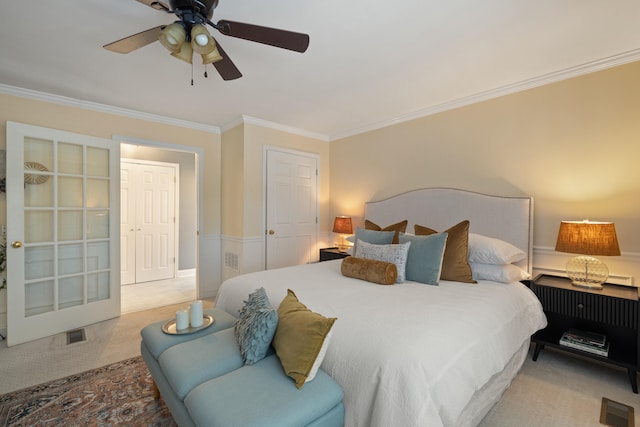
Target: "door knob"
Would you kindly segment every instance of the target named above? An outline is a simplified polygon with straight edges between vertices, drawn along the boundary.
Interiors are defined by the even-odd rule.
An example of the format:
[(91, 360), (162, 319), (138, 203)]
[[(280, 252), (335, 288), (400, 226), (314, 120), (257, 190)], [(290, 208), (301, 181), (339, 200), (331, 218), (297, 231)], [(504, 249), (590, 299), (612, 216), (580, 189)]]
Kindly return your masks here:
[(275, 234), (275, 231), (272, 229), (271, 229), (267, 232), (271, 235)]
[(15, 248), (19, 248), (23, 246), (23, 243), (20, 241), (13, 241), (11, 244), (12, 247)]

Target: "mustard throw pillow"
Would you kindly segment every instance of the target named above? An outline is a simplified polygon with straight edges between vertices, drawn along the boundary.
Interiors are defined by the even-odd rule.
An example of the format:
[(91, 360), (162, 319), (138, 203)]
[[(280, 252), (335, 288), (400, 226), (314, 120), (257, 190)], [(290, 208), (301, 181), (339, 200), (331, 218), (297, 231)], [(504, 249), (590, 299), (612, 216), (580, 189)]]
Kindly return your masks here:
[(281, 303), (277, 311), (279, 320), (272, 344), (286, 374), (294, 380), (297, 388), (301, 388), (305, 383), (313, 379), (321, 363), (329, 341), (329, 335), (336, 318), (327, 318), (310, 310), (300, 302), (292, 290), (288, 290), (287, 295)]
[(343, 259), (341, 266), (341, 272), (344, 276), (363, 280), (383, 285), (393, 285), (397, 279), (397, 268), (394, 263), (351, 256)]
[(395, 244), (399, 243), (399, 233), (405, 233), (408, 222), (406, 219), (400, 222), (387, 226), (383, 228), (376, 224), (368, 220), (365, 220), (365, 229), (369, 230), (380, 231), (394, 231), (395, 233), (393, 240), (391, 243)]
[[(477, 283), (472, 277), (472, 273), (468, 258), (469, 221), (465, 220), (451, 227), (445, 231), (448, 235), (444, 252), (440, 279), (444, 280), (455, 281), (467, 283)], [(415, 224), (414, 229), (416, 235), (429, 235), (439, 233), (430, 228)]]

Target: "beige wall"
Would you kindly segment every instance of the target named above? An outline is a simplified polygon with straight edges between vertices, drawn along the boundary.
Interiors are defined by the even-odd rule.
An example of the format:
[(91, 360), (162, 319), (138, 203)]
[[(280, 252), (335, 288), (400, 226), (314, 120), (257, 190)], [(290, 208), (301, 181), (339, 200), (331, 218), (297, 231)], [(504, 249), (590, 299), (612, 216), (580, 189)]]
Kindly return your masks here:
[(640, 70), (640, 61), (534, 89), (331, 142), (331, 215), (344, 214), (362, 217), (364, 202), (423, 187), (455, 187), (487, 193), (509, 195), (532, 195), (535, 201), (534, 247), (554, 247), (560, 220), (567, 219), (611, 220), (615, 222), (622, 253), (640, 253)]
[(223, 133), (222, 138), (222, 181), (224, 184), (222, 188), (222, 234), (233, 236), (243, 236), (244, 190), (244, 126), (240, 125), (233, 128)]

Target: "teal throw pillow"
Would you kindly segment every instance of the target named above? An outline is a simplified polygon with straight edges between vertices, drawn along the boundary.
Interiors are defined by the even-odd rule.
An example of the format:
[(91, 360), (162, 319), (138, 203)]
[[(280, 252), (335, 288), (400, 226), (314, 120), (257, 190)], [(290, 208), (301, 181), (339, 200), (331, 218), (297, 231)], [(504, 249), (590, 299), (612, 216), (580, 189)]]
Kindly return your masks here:
[(263, 359), (266, 355), (268, 351), (275, 333), (278, 323), (278, 317), (277, 312), (270, 304), (265, 289), (261, 287), (250, 294), (248, 299), (245, 304), (239, 311), (239, 317), (235, 324), (235, 334), (245, 365), (251, 365)]
[(357, 226), (356, 230), (354, 243), (353, 254), (355, 254), (357, 249), (357, 241), (360, 240), (368, 243), (375, 244), (391, 244), (395, 235), (395, 231), (379, 231), (366, 229), (358, 227)]
[(402, 234), (399, 237), (399, 242), (404, 243), (411, 242), (407, 258), (406, 269), (406, 279), (431, 285), (438, 285), (440, 278), (445, 247), (448, 234), (444, 232), (425, 236), (417, 236)]

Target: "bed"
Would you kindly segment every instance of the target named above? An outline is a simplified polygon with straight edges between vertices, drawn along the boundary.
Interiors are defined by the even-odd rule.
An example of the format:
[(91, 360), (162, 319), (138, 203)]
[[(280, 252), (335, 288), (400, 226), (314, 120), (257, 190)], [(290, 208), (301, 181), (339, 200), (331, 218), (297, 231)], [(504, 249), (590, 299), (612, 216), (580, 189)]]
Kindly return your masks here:
[[(547, 325), (539, 300), (520, 282), (506, 283), (479, 279), (476, 284), (440, 280), (438, 287), (408, 280), (388, 287), (341, 275), (341, 259), (323, 262), (247, 274), (229, 279), (222, 284), (216, 299), (216, 307), (236, 315), (251, 291), (264, 286), (272, 306), (277, 307), (290, 288), (308, 308), (329, 317), (337, 317), (327, 351), (321, 367), (343, 387), (347, 426), (476, 426), (499, 399), (521, 367), (527, 354), (531, 335)], [(365, 218), (379, 224), (390, 224), (404, 219), (408, 221), (407, 232), (412, 232), (415, 224), (443, 230), (462, 220), (469, 220), (469, 232), (499, 239), (520, 249), (527, 255), (516, 264), (525, 272), (531, 273), (533, 202), (531, 197), (498, 197), (460, 190), (439, 188), (417, 190), (365, 205)]]

